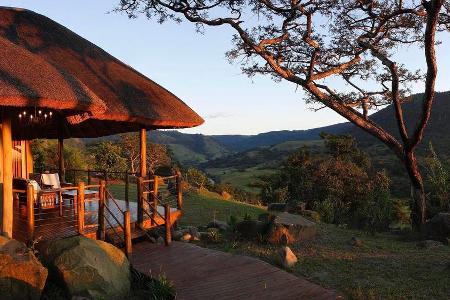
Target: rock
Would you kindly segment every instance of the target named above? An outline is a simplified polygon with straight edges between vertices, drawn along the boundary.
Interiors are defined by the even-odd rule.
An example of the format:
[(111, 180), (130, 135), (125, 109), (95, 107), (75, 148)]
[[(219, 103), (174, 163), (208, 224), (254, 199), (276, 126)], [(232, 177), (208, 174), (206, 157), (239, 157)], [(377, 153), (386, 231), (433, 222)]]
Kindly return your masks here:
[(190, 236), (198, 236), (198, 231), (197, 227), (191, 226), (189, 226), (188, 229), (188, 233), (192, 235)]
[(432, 249), (437, 248), (443, 246), (443, 243), (439, 241), (431, 240), (425, 240), (417, 243), (417, 247), (419, 248), (426, 249)]
[(127, 298), (130, 292), (130, 264), (124, 253), (119, 249), (108, 243), (101, 241), (94, 240), (81, 236), (73, 237), (52, 241), (43, 249), (42, 254), (44, 260), (54, 275), (56, 281), (65, 286), (70, 297), (78, 296), (93, 299), (122, 299)]
[(287, 205), (286, 207), (286, 203), (270, 203), (268, 206), (268, 211), (286, 211)]
[(309, 219), (314, 222), (319, 223), (321, 218), (319, 213), (315, 211), (309, 210), (302, 210), (304, 211), (300, 212), (300, 215), (305, 217)]
[(0, 299), (35, 299), (37, 300), (41, 298), (41, 294), (44, 288), (48, 273), (47, 269), (40, 263), (32, 252), (27, 249), (26, 245), (16, 240), (0, 236)]
[(363, 241), (360, 239), (356, 237), (352, 237), (348, 242), (348, 244), (355, 247), (359, 247), (363, 245)]
[(164, 238), (160, 236), (156, 239), (156, 243), (159, 245), (161, 245), (165, 244)]
[(208, 228), (217, 228), (222, 231), (226, 231), (229, 230), (229, 225), (225, 222), (217, 220), (214, 220), (208, 224)]
[(228, 200), (232, 199), (232, 195), (225, 191), (223, 191), (222, 190), (221, 195), (224, 200)]
[(316, 224), (313, 222), (301, 216), (288, 213), (284, 211), (284, 213), (279, 214), (273, 218), (266, 227), (265, 232), (265, 238), (269, 243), (276, 244), (288, 244), (292, 243), (296, 241), (300, 241), (307, 240), (313, 238), (316, 234)]
[(292, 251), (288, 246), (282, 246), (278, 251), (278, 255), (279, 263), (282, 267), (287, 268), (291, 268), (296, 264), (298, 260), (294, 253)]
[(184, 233), (182, 230), (178, 230), (174, 231), (172, 235), (172, 239), (176, 241), (180, 241)]
[(191, 234), (187, 233), (183, 234), (183, 235), (180, 240), (181, 241), (185, 242), (189, 242), (192, 238)]
[(450, 213), (439, 213), (436, 215), (427, 222), (425, 228), (426, 228), (426, 232), (429, 237), (438, 238), (443, 238), (450, 237)]

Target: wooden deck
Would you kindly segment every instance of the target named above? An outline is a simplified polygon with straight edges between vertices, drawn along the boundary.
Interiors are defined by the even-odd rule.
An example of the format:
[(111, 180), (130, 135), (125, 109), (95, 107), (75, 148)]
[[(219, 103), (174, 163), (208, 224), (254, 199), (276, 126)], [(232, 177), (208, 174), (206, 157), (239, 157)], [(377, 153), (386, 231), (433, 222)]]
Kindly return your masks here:
[[(63, 213), (61, 216), (58, 208), (39, 211), (35, 208), (35, 238), (40, 241), (44, 241), (77, 235), (78, 233), (77, 211), (72, 201), (65, 199), (62, 208)], [(19, 240), (28, 241), (27, 226), (26, 206), (20, 205), (18, 201), (15, 201), (14, 206), (13, 231), (13, 237)], [(98, 221), (98, 199), (92, 198), (85, 201), (85, 235), (95, 239)], [(137, 206), (136, 202), (129, 202), (128, 204), (122, 200), (116, 200), (119, 206), (122, 211), (129, 210), (131, 214), (132, 232), (132, 238), (140, 238), (144, 233), (135, 226), (137, 219)], [(107, 200), (106, 204), (119, 221), (123, 220), (122, 214), (117, 207), (111, 200)], [(107, 232), (110, 228), (110, 224), (119, 232), (121, 231), (116, 222), (108, 211), (104, 217), (110, 222), (106, 222)], [(182, 213), (175, 208), (171, 208), (172, 221), (176, 221)], [(153, 226), (148, 217), (144, 214), (144, 225), (147, 230)], [(157, 216), (156, 221), (157, 225), (164, 225), (164, 220)], [(158, 205), (158, 212), (164, 216), (164, 208)]]
[(309, 299), (334, 299), (338, 298), (335, 293), (320, 286), (286, 272), (267, 263), (251, 257), (230, 254), (200, 247), (192, 244), (178, 242), (174, 242), (168, 247), (152, 244), (148, 242), (142, 242), (133, 246), (133, 253), (131, 257), (131, 263), (138, 270), (149, 275), (156, 276), (161, 273), (165, 274), (168, 278), (174, 282), (177, 292), (177, 300), (193, 300), (256, 299), (260, 300), (267, 299), (273, 300), (277, 299)]

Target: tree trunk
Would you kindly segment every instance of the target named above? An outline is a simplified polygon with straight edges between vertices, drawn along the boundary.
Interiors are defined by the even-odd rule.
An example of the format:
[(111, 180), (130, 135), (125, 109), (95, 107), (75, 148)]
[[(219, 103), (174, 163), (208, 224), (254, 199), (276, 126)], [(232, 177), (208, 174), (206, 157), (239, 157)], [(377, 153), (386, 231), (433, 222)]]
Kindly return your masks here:
[(423, 181), (418, 165), (415, 155), (412, 151), (405, 154), (405, 165), (410, 179), (411, 185), (411, 196), (413, 201), (412, 218), (412, 225), (415, 230), (420, 230), (425, 223), (426, 217), (425, 213), (426, 211), (426, 202)]

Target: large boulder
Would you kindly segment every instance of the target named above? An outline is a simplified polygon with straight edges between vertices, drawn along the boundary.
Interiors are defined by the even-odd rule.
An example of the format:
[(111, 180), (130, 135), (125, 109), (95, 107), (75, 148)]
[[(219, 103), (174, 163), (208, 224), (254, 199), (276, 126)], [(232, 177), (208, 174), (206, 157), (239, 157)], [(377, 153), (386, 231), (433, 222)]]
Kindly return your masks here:
[(65, 286), (70, 297), (85, 297), (89, 299), (124, 299), (129, 295), (130, 289), (130, 265), (128, 260), (122, 251), (110, 244), (80, 236), (51, 241), (42, 251), (43, 258), (55, 279)]
[(440, 238), (445, 238), (450, 237), (450, 213), (439, 213), (436, 215), (427, 222), (426, 227), (427, 234), (429, 237)]
[(27, 249), (26, 245), (13, 239), (9, 239), (0, 235), (0, 299), (39, 299), (44, 288), (48, 273), (47, 269), (40, 263), (32, 252)]
[(301, 216), (284, 212), (272, 217), (268, 225), (265, 237), (268, 242), (274, 244), (280, 244), (284, 245), (292, 243), (298, 241), (307, 240), (313, 238), (316, 234), (316, 224), (313, 222)]

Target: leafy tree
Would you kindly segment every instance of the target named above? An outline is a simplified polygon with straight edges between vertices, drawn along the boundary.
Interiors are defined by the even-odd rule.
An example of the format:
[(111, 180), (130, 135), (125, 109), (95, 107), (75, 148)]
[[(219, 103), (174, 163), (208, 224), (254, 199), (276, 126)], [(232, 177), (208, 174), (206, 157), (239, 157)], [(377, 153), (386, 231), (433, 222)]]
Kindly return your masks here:
[[(58, 170), (57, 141), (53, 140), (36, 139), (31, 143), (34, 163), (34, 167), (37, 171), (52, 170)], [(89, 160), (86, 150), (83, 144), (76, 140), (67, 140), (64, 144), (64, 158), (65, 169), (85, 169)]]
[[(327, 140), (326, 144), (330, 146), (326, 157), (313, 157), (310, 153), (308, 148), (304, 147), (284, 161), (279, 174), (272, 176), (272, 180), (268, 181), (263, 194), (270, 197), (262, 200), (270, 201), (276, 192), (280, 193), (286, 191), (287, 204), (290, 209), (294, 209), (299, 202), (305, 202), (308, 209), (313, 209), (319, 212), (322, 219), (326, 222), (337, 224), (344, 224), (372, 231), (379, 231), (387, 229), (393, 217), (393, 206), (390, 197), (389, 180), (386, 174), (382, 172), (374, 173), (370, 167), (370, 161), (361, 165), (359, 157), (364, 157), (368, 160), (367, 154), (360, 150), (350, 137), (343, 136), (321, 135)], [(356, 153), (359, 155), (346, 155), (349, 153)]]
[(117, 144), (113, 143), (109, 141), (104, 141), (95, 145), (91, 148), (91, 152), (95, 160), (95, 169), (108, 172), (124, 172), (127, 168), (127, 159), (122, 156), (122, 151), (121, 147)]
[(425, 165), (427, 176), (427, 182), (430, 189), (429, 200), (432, 207), (433, 208), (438, 211), (446, 211), (450, 209), (450, 173), (442, 163), (434, 149), (432, 144), (430, 141), (429, 148), (430, 153), (425, 159)]
[[(121, 0), (117, 10), (134, 17), (141, 13), (150, 18), (155, 18), (161, 23), (167, 20), (179, 22), (184, 19), (194, 23), (200, 31), (206, 26), (222, 26), (230, 28), (236, 33), (233, 38), (234, 48), (227, 53), (230, 60), (240, 62), (243, 73), (250, 76), (261, 74), (271, 76), (277, 80), (286, 80), (302, 88), (310, 95), (309, 101), (331, 109), (361, 128), (388, 146), (405, 166), (410, 179), (414, 203), (413, 220), (417, 228), (424, 223), (426, 206), (423, 181), (417, 162), (415, 152), (417, 145), (422, 141), (425, 128), (429, 120), (435, 93), (435, 84), (437, 73), (437, 63), (435, 51), (436, 31), (449, 29), (450, 19), (449, 15), (450, 7), (448, 0), (401, 1), (393, 0), (321, 0), (313, 1), (259, 0), (245, 1), (211, 0), (198, 1), (194, 0)], [(422, 107), (417, 124), (405, 124), (402, 106), (410, 92), (411, 83), (426, 81)], [(370, 118), (369, 110), (392, 102), (395, 110), (395, 118), (400, 135), (400, 140)], [(426, 73), (424, 74), (401, 63), (401, 58), (394, 55), (412, 44), (424, 48), (422, 59), (426, 60)]]
[(208, 178), (206, 174), (199, 170), (195, 168), (189, 168), (186, 173), (185, 178), (188, 183), (196, 188), (201, 189), (205, 188), (208, 183)]
[[(172, 169), (173, 162), (172, 155), (166, 145), (159, 144), (153, 143), (147, 143), (147, 168), (150, 173), (154, 174), (160, 168)], [(140, 147), (139, 149), (140, 141), (139, 134), (135, 133), (120, 134), (119, 146), (120, 146), (122, 150), (122, 156), (127, 159), (129, 168), (130, 168), (132, 173), (136, 173), (140, 166)]]

